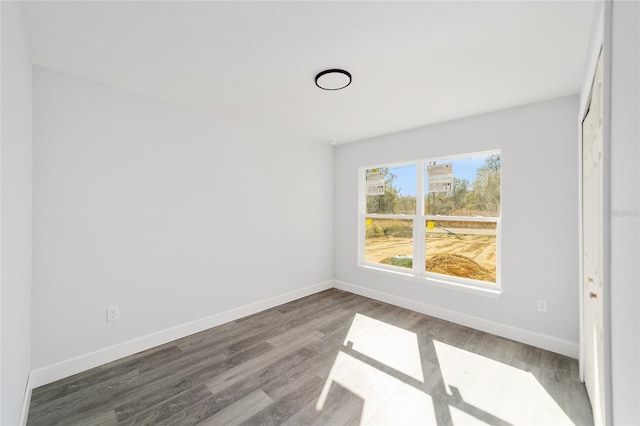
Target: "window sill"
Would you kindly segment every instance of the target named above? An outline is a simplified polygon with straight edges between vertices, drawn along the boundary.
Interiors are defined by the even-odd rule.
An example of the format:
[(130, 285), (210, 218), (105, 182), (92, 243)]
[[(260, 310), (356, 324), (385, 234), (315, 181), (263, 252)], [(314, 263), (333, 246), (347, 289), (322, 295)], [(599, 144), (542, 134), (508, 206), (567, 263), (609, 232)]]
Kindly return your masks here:
[(412, 271), (399, 268), (384, 268), (369, 264), (359, 264), (358, 268), (363, 271), (376, 273), (387, 276), (411, 281), (429, 285), (436, 287), (463, 292), (496, 299), (500, 297), (502, 291), (500, 287), (490, 288), (459, 282), (423, 275), (416, 274)]

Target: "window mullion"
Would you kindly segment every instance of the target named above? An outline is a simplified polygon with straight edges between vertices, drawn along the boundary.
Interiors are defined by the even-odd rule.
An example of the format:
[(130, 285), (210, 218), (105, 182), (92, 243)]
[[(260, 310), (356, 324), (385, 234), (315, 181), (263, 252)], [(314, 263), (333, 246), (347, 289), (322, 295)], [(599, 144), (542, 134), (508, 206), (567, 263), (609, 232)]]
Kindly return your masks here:
[(366, 208), (366, 181), (365, 176), (362, 171), (359, 171), (358, 180), (359, 194), (364, 194), (364, 196), (359, 196), (358, 203), (358, 222), (357, 226), (358, 234), (358, 263), (361, 264), (365, 262), (365, 249), (366, 241), (365, 243), (366, 233), (366, 217), (367, 213)]
[(416, 190), (416, 216), (415, 216), (413, 233), (414, 237), (413, 248), (413, 268), (414, 272), (420, 274), (425, 271), (425, 259), (426, 255), (425, 242), (426, 236), (424, 214), (425, 209), (424, 204), (424, 175), (425, 163), (422, 161), (417, 163), (416, 168), (416, 177), (417, 181)]

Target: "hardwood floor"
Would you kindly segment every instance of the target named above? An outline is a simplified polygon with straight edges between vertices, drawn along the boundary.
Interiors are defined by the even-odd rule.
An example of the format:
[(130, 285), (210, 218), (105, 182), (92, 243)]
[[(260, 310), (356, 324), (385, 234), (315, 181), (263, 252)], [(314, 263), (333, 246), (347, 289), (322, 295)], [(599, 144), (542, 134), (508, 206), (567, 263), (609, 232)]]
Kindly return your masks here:
[(36, 389), (32, 393), (27, 425), (121, 425), (144, 424), (181, 425), (249, 425), (454, 424), (567, 424), (592, 425), (591, 410), (584, 386), (578, 379), (577, 360), (342, 291), (331, 289), (131, 356)]

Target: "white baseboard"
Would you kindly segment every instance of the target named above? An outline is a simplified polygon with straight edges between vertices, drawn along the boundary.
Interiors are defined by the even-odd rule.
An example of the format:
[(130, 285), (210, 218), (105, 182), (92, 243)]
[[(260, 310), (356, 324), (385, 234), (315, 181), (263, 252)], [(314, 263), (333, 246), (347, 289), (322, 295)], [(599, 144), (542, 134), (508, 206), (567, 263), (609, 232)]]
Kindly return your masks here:
[(32, 391), (34, 387), (32, 383), (32, 374), (30, 373), (27, 379), (24, 395), (23, 403), (21, 411), (18, 426), (25, 426), (26, 424), (29, 410)]
[(408, 309), (475, 329), (527, 344), (577, 359), (579, 355), (579, 343), (568, 341), (499, 323), (449, 310), (412, 300), (345, 282), (334, 280), (334, 287), (346, 291)]
[(326, 281), (284, 294), (236, 308), (207, 317), (108, 347), (31, 371), (29, 394), (32, 388), (38, 387), (116, 360), (193, 334), (279, 305), (332, 288), (334, 281)]
[(333, 287), (442, 319), (524, 343), (578, 359), (579, 349), (578, 343), (564, 340), (449, 310), (337, 280), (332, 280), (319, 283), (291, 292), (260, 301), (144, 336), (31, 371), (28, 381), (20, 424), (25, 424), (30, 400), (31, 390), (35, 388), (119, 359), (187, 336), (223, 324)]

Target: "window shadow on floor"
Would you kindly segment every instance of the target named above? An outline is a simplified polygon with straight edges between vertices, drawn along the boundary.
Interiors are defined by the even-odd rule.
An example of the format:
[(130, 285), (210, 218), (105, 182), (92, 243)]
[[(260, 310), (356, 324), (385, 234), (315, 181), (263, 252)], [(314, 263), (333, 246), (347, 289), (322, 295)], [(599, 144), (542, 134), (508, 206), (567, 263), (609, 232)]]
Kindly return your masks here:
[[(536, 348), (423, 315), (406, 316), (355, 314), (351, 320), (351, 325), (343, 345), (338, 350), (316, 405), (316, 410), (342, 410), (351, 413), (346, 423), (365, 424), (431, 424), (444, 425), (478, 423), (497, 425), (526, 424), (562, 424), (593, 425), (588, 399), (577, 376), (577, 364), (574, 360)], [(359, 402), (348, 408), (343, 403), (349, 394)], [(354, 418), (353, 412), (359, 410), (359, 418)]]

